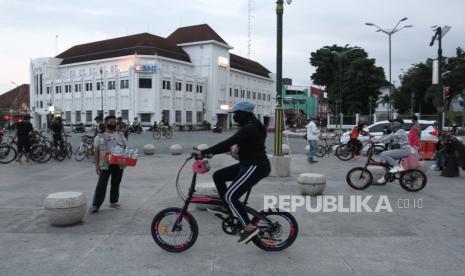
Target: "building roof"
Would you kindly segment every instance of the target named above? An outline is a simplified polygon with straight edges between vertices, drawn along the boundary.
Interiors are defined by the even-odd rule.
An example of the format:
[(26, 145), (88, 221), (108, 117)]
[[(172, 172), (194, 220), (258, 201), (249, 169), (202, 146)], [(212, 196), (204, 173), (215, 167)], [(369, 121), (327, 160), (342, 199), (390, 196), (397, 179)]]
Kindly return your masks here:
[(228, 45), (208, 24), (201, 24), (197, 25), (182, 27), (177, 29), (171, 34), (166, 38), (176, 44), (189, 43), (193, 42), (208, 41), (214, 40), (215, 41)]
[(264, 77), (269, 78), (269, 75), (270, 71), (260, 64), (259, 63), (243, 57), (230, 53), (230, 64), (231, 68), (232, 68), (250, 73), (258, 75)]
[(5, 93), (0, 95), (0, 108), (4, 108), (17, 110), (21, 108), (23, 106), (25, 106), (29, 108), (30, 103), (29, 92), (29, 84), (23, 84)]
[(64, 59), (61, 64), (68, 64), (87, 61), (103, 59), (136, 54), (145, 55), (154, 55), (190, 62), (190, 56), (180, 47), (179, 47), (174, 43), (162, 37), (147, 33), (142, 33), (133, 35), (88, 43), (75, 46), (56, 56), (58, 58)]

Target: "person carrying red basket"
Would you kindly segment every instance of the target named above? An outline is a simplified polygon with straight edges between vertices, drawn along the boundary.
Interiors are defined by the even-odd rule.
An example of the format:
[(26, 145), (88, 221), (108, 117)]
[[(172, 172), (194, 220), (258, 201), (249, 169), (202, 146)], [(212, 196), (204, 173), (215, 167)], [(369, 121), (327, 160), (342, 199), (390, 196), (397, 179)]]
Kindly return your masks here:
[(126, 147), (126, 140), (124, 136), (121, 132), (116, 131), (116, 117), (112, 115), (105, 117), (105, 125), (106, 127), (104, 132), (97, 135), (94, 140), (94, 147), (96, 158), (96, 172), (99, 176), (98, 182), (95, 191), (92, 206), (89, 211), (92, 214), (97, 213), (105, 198), (108, 181), (111, 176), (110, 203), (110, 207), (118, 209), (120, 208), (119, 199), (119, 189), (122, 178), (124, 168), (124, 164), (109, 164), (105, 159), (105, 155), (109, 153), (112, 147), (117, 146), (124, 148)]

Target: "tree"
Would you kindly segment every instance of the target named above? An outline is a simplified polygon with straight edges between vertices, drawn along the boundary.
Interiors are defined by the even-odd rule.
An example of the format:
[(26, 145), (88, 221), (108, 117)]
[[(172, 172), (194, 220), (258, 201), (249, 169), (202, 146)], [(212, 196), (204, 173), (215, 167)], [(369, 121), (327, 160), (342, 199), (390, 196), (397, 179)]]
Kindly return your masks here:
[[(376, 107), (369, 103), (370, 96), (373, 102), (376, 102), (380, 93), (379, 88), (386, 84), (384, 71), (382, 68), (375, 65), (375, 60), (368, 58), (368, 54), (362, 49), (358, 47), (343, 47), (336, 45), (322, 47), (316, 51), (311, 53), (310, 64), (317, 68), (311, 78), (315, 84), (325, 86), (328, 97), (328, 102), (332, 110), (336, 110), (336, 104), (340, 93), (342, 102), (340, 111), (344, 114), (353, 114), (357, 113), (366, 114), (370, 113), (370, 106), (372, 110)], [(340, 76), (340, 64), (342, 68), (342, 79)], [(342, 84), (342, 89), (340, 90), (340, 79)]]

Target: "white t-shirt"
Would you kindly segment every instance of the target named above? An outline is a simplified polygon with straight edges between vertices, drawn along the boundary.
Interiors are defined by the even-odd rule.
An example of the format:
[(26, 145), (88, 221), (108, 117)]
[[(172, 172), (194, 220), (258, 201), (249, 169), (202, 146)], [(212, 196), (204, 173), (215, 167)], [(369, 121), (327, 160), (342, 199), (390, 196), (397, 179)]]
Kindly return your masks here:
[(307, 129), (307, 140), (319, 140), (319, 137), (320, 131), (317, 127), (315, 123), (312, 121), (311, 120), (307, 126), (306, 125)]
[(109, 164), (104, 160), (105, 153), (109, 153), (112, 146), (114, 146), (118, 145), (122, 147), (126, 147), (126, 141), (123, 135), (119, 132), (114, 131), (116, 132), (111, 133), (105, 132), (97, 135), (94, 139), (94, 147), (98, 147), (99, 153), (99, 166), (101, 170), (106, 170), (109, 168)]

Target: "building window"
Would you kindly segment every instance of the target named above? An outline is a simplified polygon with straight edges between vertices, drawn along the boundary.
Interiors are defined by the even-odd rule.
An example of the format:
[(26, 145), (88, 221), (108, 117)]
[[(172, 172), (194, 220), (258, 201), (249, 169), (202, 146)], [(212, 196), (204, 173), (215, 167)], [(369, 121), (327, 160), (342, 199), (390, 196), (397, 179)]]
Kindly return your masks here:
[(114, 81), (108, 81), (108, 90), (115, 90), (116, 88), (116, 82)]
[(192, 123), (192, 111), (186, 111), (186, 123)]
[(175, 121), (177, 124), (181, 124), (181, 119), (182, 121), (181, 115), (182, 117), (181, 112), (180, 110), (176, 110), (175, 115)]
[(103, 89), (103, 82), (97, 82), (96, 85), (96, 90), (99, 91), (102, 89)]
[(43, 92), (43, 74), (40, 74), (39, 77), (39, 87), (40, 93), (42, 96)]
[(196, 119), (197, 123), (202, 123), (203, 121), (203, 112), (199, 111), (197, 111), (196, 114)]
[(65, 121), (67, 123), (71, 123), (71, 111), (66, 111), (65, 114), (65, 118), (66, 116)]
[(109, 115), (111, 116), (115, 116), (115, 110), (109, 110)]
[(151, 114), (149, 113), (142, 113), (141, 115), (140, 113), (141, 119), (141, 123), (148, 124), (152, 123), (151, 122)]
[(261, 93), (258, 93), (258, 100), (261, 100)]
[(40, 101), (40, 108), (43, 108), (43, 101)]
[(128, 121), (129, 115), (129, 114), (128, 110), (121, 110), (121, 113), (123, 121)]
[(247, 90), (247, 99), (250, 99), (251, 94), (249, 90)]
[(238, 89), (234, 89), (234, 97), (238, 97), (239, 95), (239, 90)]
[(163, 110), (162, 113), (162, 120), (166, 120), (166, 121), (170, 122), (170, 111), (168, 110)]
[(162, 81), (162, 86), (163, 90), (171, 90), (171, 81), (165, 80)]
[(51, 90), (51, 88), (52, 87), (48, 86), (46, 88), (46, 93), (49, 94), (50, 94)]
[(186, 92), (192, 92), (193, 88), (193, 84), (191, 83), (186, 83)]
[(81, 92), (81, 84), (75, 84), (75, 92)]
[(80, 123), (81, 121), (81, 111), (76, 111), (75, 114), (75, 123)]
[(58, 95), (58, 93), (62, 93), (60, 92), (62, 91), (61, 86), (57, 86), (55, 87), (55, 91)]
[(229, 92), (230, 97), (232, 97), (232, 87), (231, 89), (230, 87)]
[(196, 92), (199, 93), (203, 93), (203, 86), (201, 85), (197, 85), (196, 88)]
[(256, 98), (256, 92), (252, 92), (252, 99), (255, 100)]
[(152, 79), (150, 78), (139, 78), (139, 88), (152, 88)]
[(71, 89), (71, 85), (65, 85), (65, 93), (69, 93), (72, 92)]
[(181, 91), (182, 89), (182, 83), (180, 82), (176, 82), (175, 85), (175, 90), (177, 91)]
[(270, 95), (267, 95), (268, 101), (270, 101)]
[(245, 91), (243, 90), (241, 90), (241, 95), (240, 93), (242, 99), (243, 98), (245, 97)]
[(89, 82), (85, 84), (85, 90), (88, 91), (92, 91), (92, 83), (89, 83)]
[(92, 112), (91, 110), (87, 110), (86, 113), (86, 123), (92, 123)]
[(129, 87), (129, 80), (125, 79), (126, 80), (120, 80), (120, 89), (128, 89)]

